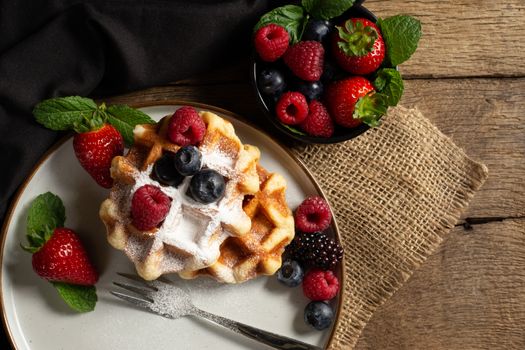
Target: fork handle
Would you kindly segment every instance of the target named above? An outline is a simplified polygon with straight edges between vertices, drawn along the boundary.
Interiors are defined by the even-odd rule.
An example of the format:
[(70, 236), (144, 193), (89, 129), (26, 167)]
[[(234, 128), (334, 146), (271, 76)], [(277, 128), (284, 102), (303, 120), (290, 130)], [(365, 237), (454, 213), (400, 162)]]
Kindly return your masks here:
[(238, 333), (274, 348), (274, 349), (287, 350), (323, 350), (322, 348), (295, 340), (290, 338), (266, 331), (235, 321), (195, 308), (194, 315), (200, 317)]

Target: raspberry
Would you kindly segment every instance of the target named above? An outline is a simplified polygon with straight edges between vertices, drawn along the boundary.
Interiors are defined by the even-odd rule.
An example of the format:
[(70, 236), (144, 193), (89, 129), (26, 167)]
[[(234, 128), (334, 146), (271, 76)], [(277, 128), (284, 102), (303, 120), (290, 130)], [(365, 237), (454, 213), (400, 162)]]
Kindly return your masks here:
[(328, 228), (331, 222), (332, 217), (328, 203), (323, 198), (316, 196), (312, 196), (303, 201), (296, 210), (295, 215), (295, 224), (298, 229), (303, 232), (310, 233), (318, 231), (322, 231)]
[(339, 290), (339, 282), (337, 278), (332, 271), (326, 271), (319, 269), (311, 269), (305, 276), (303, 280), (303, 289), (304, 295), (308, 298), (313, 301), (327, 301), (333, 299), (337, 294)]
[(255, 48), (262, 60), (268, 62), (273, 62), (280, 58), (285, 53), (288, 48), (290, 38), (288, 33), (284, 27), (272, 23), (258, 29), (255, 35), (254, 42)]
[(296, 76), (307, 81), (315, 81), (319, 80), (323, 72), (324, 56), (324, 49), (321, 43), (316, 41), (302, 41), (289, 48), (286, 52), (283, 57), (285, 63)]
[(322, 103), (316, 100), (312, 100), (309, 105), (309, 113), (307, 117), (301, 125), (302, 129), (308, 134), (312, 136), (326, 137), (330, 137), (333, 135), (334, 129), (333, 121)]
[(298, 261), (306, 266), (311, 266), (326, 269), (331, 269), (343, 258), (343, 250), (337, 241), (321, 232), (316, 232), (314, 233), (296, 235), (292, 243), (285, 249), (290, 258)]
[(132, 198), (131, 207), (132, 224), (139, 230), (149, 230), (154, 228), (165, 219), (171, 206), (171, 199), (157, 187), (152, 185), (145, 185), (137, 189)]
[(169, 122), (168, 129), (168, 138), (174, 143), (181, 146), (191, 145), (195, 145), (202, 140), (206, 131), (206, 125), (196, 110), (193, 107), (185, 106), (180, 108), (174, 113)]
[(282, 95), (277, 103), (276, 108), (276, 112), (277, 116), (282, 123), (289, 125), (294, 125), (299, 124), (304, 121), (308, 114), (308, 104), (305, 97), (301, 93), (295, 92), (287, 92)]

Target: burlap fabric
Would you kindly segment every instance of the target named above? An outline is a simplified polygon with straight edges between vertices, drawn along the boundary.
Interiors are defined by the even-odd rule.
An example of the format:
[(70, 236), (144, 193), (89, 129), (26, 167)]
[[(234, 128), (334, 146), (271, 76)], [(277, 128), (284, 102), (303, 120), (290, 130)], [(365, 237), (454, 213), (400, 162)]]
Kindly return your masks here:
[(398, 107), (389, 111), (381, 126), (345, 143), (327, 146), (309, 146), (297, 147), (292, 150), (309, 168), (327, 195), (337, 218), (345, 253), (345, 282), (342, 288), (343, 304), (330, 349), (351, 349), (376, 308), (386, 301), (411, 275), (414, 271), (437, 247), (459, 218), (475, 191), (479, 189), (488, 175), (486, 167), (469, 159), (464, 152), (427, 120), (419, 111)]

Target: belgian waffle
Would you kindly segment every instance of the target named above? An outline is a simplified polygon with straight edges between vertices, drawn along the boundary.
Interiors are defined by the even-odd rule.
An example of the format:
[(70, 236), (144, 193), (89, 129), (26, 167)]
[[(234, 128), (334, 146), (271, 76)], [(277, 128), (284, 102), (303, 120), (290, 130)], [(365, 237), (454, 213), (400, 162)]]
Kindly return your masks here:
[(261, 166), (257, 164), (257, 171), (260, 183), (260, 190), (255, 195), (246, 197), (242, 208), (251, 219), (252, 225), (249, 233), (241, 236), (227, 238), (220, 247), (220, 257), (215, 263), (208, 267), (195, 271), (185, 271), (178, 273), (184, 278), (190, 279), (202, 275), (210, 276), (221, 282), (234, 283), (239, 283), (261, 275), (273, 275), (280, 267), (282, 262), (281, 257), (285, 248), (294, 238), (294, 218), (285, 200), (286, 181), (280, 174), (270, 173)]
[[(256, 167), (260, 154), (256, 147), (242, 144), (237, 136), (231, 123), (210, 112), (199, 112), (207, 127), (204, 138), (199, 145), (204, 165), (217, 171), (227, 179), (224, 197), (216, 203), (206, 205), (190, 200), (184, 195), (189, 182), (185, 180), (177, 189), (167, 186), (161, 186), (151, 175), (153, 164), (166, 152), (175, 152), (181, 147), (170, 142), (167, 136), (169, 117), (163, 118), (159, 123), (150, 125), (138, 125), (134, 130), (135, 144), (126, 155), (115, 157), (112, 162), (111, 173), (114, 183), (109, 198), (102, 203), (100, 210), (100, 216), (106, 227), (108, 241), (114, 247), (125, 252), (135, 265), (138, 274), (146, 280), (153, 280), (166, 273), (187, 273), (204, 268), (216, 262), (219, 257), (221, 243), (228, 237), (240, 237), (251, 232), (252, 218), (242, 210), (243, 199), (248, 195), (253, 195), (259, 191), (259, 178)], [(130, 214), (131, 195), (143, 184), (154, 184), (173, 199), (169, 214), (160, 226), (148, 231), (141, 231), (132, 225)]]

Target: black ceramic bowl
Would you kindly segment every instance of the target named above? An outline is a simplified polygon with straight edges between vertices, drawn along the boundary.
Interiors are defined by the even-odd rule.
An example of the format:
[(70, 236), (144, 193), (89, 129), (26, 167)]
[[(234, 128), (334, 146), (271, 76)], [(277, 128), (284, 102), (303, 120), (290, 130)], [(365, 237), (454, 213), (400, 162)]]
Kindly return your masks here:
[[(333, 136), (328, 138), (317, 137), (295, 133), (282, 124), (277, 118), (274, 113), (275, 103), (272, 98), (262, 93), (258, 87), (257, 80), (260, 72), (267, 67), (274, 67), (278, 68), (283, 72), (287, 72), (287, 69), (282, 62), (282, 60), (272, 63), (268, 63), (261, 61), (255, 52), (252, 69), (252, 84), (255, 90), (259, 106), (263, 109), (263, 113), (273, 126), (282, 133), (290, 138), (306, 143), (313, 144), (330, 144), (342, 142), (356, 137), (367, 131), (370, 127), (364, 123), (354, 128), (346, 128), (336, 125)], [(335, 24), (339, 25), (343, 21), (351, 17), (366, 18), (376, 23), (377, 17), (371, 12), (360, 4), (364, 1), (356, 1), (356, 4), (342, 15), (332, 20)], [(330, 50), (326, 50), (326, 54), (329, 59)], [(289, 80), (295, 78), (288, 76)]]

